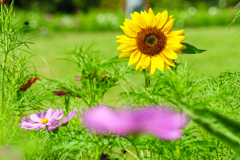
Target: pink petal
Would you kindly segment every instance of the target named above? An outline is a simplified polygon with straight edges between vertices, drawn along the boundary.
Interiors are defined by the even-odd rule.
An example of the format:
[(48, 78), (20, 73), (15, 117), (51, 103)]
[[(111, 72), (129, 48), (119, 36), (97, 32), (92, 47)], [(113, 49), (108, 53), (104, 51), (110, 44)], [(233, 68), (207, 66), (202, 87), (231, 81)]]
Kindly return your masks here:
[(41, 122), (42, 119), (36, 114), (31, 114), (33, 115), (30, 115), (31, 120), (35, 122)]
[(57, 129), (60, 125), (60, 123), (59, 122), (55, 120), (56, 121), (53, 121), (45, 131), (52, 131)]
[(39, 129), (47, 127), (46, 126), (46, 124), (40, 124), (40, 126), (39, 124), (37, 128), (35, 128), (35, 130), (39, 130)]
[(40, 117), (42, 118), (46, 118), (45, 117), (47, 113), (47, 111), (43, 111), (43, 112)]
[(25, 117), (21, 119), (22, 122), (29, 123), (34, 123), (32, 120), (26, 117)]
[(41, 124), (42, 123), (22, 123), (21, 128), (24, 129), (29, 129), (29, 130), (38, 128)]
[(55, 112), (54, 111), (51, 107), (47, 112), (46, 116), (44, 117), (47, 118), (49, 120), (51, 120), (52, 117)]
[(66, 123), (70, 120), (75, 116), (77, 112), (77, 108), (75, 108), (74, 111), (69, 112), (68, 116), (63, 118), (60, 123), (61, 125)]
[(61, 109), (57, 109), (55, 113), (53, 114), (52, 118), (53, 118), (57, 120), (61, 119), (63, 116), (63, 111)]

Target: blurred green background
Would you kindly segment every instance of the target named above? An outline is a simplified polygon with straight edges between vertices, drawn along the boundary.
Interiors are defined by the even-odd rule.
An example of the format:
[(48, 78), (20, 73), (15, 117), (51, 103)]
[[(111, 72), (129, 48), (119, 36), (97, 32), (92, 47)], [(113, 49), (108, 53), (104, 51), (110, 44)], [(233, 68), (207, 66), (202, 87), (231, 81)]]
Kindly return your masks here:
[[(115, 36), (123, 34), (119, 26), (122, 25), (126, 16), (125, 12), (126, 4), (125, 0), (37, 0), (33, 1), (25, 0), (15, 1), (15, 8), (16, 18), (27, 28), (35, 28), (40, 30), (40, 34), (32, 39), (35, 45), (30, 45), (30, 52), (39, 55), (32, 59), (37, 67), (38, 73), (48, 78), (73, 79), (77, 72), (70, 63), (55, 59), (66, 57), (64, 53), (74, 49), (77, 46), (83, 45), (86, 49), (89, 45), (93, 44), (93, 49), (99, 51), (99, 55), (105, 58), (120, 54), (116, 49), (118, 45), (115, 41)], [(180, 0), (144, 0), (144, 8), (152, 7), (155, 14), (166, 10), (176, 19), (173, 30), (185, 29), (186, 37), (185, 42), (189, 43), (201, 49), (206, 49), (207, 51), (199, 55), (179, 55), (178, 62), (187, 63), (195, 75), (217, 75), (222, 72), (228, 70), (235, 71), (239, 71), (238, 63), (238, 59), (240, 59), (239, 34), (237, 31), (238, 26), (232, 27), (230, 31), (228, 27), (238, 11), (235, 7), (238, 3), (238, 0)], [(46, 59), (53, 73), (51, 73), (41, 56)]]
[[(20, 1), (16, 1), (16, 16), (20, 18), (24, 21), (28, 21), (29, 23), (28, 27), (35, 28), (40, 28), (45, 34), (49, 31), (100, 31), (104, 30), (109, 31), (120, 31), (119, 25), (123, 23), (125, 17), (127, 17), (126, 12), (126, 0), (110, 0), (112, 1), (104, 0), (38, 0), (32, 1), (22, 0)], [(184, 0), (175, 0), (171, 1), (167, 0), (144, 0), (143, 8), (146, 9), (152, 7), (155, 13), (165, 11), (163, 10), (168, 10), (170, 14), (176, 18), (176, 22), (175, 26), (179, 28), (205, 26), (228, 25), (233, 19), (237, 10), (233, 8), (238, 4), (238, 0), (197, 0), (199, 1), (191, 0), (188, 1)]]

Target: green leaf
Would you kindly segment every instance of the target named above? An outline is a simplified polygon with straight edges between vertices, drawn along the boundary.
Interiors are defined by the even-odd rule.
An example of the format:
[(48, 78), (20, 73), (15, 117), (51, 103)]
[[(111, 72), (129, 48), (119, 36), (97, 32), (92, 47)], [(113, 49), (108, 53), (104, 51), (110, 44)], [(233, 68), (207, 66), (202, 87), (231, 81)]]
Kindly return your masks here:
[(181, 50), (184, 54), (196, 54), (201, 53), (205, 51), (207, 51), (202, 49), (197, 49), (197, 48), (187, 43), (183, 42), (181, 43), (187, 47), (188, 48)]
[(191, 117), (191, 119), (200, 125), (206, 130), (208, 131), (214, 136), (227, 145), (233, 150), (235, 151), (236, 155), (240, 156), (240, 122), (229, 118), (222, 115), (218, 113), (211, 111), (207, 109), (197, 109), (187, 105), (180, 102), (181, 104), (179, 107), (187, 114)]
[(239, 156), (235, 154), (232, 158), (232, 160), (240, 160), (240, 157)]
[(116, 56), (115, 56), (111, 58), (100, 63), (101, 66), (104, 66), (109, 64), (116, 63), (125, 62), (129, 60), (129, 58), (119, 58), (119, 55), (118, 55)]

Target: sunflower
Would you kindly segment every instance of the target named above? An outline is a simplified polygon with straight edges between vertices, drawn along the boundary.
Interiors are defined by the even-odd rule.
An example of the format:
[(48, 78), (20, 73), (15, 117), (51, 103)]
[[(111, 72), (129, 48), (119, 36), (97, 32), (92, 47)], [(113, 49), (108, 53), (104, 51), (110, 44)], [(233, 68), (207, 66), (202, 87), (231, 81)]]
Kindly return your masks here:
[(181, 50), (187, 48), (180, 43), (185, 39), (183, 30), (176, 31), (172, 31), (172, 27), (175, 20), (172, 15), (168, 17), (168, 12), (166, 11), (159, 13), (155, 16), (151, 8), (150, 8), (148, 14), (146, 11), (139, 13), (135, 12), (131, 15), (131, 19), (125, 19), (124, 26), (120, 26), (123, 31), (126, 35), (115, 36), (120, 40), (115, 41), (121, 45), (116, 49), (122, 52), (118, 57), (121, 58), (130, 57), (128, 65), (135, 64), (135, 69), (140, 71), (147, 68), (150, 73), (154, 75), (156, 68), (162, 71), (164, 68), (171, 69), (170, 66), (175, 66), (175, 64), (172, 60), (178, 58), (176, 53), (183, 54)]

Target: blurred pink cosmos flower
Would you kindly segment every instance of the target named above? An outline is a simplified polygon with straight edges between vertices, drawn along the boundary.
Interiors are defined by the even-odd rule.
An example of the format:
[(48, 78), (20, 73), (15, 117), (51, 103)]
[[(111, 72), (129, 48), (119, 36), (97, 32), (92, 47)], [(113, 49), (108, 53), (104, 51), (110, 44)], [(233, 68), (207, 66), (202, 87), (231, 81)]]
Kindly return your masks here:
[(73, 81), (81, 81), (80, 78), (79, 74), (78, 76), (75, 76), (76, 79)]
[(48, 125), (50, 125), (54, 122), (62, 118), (63, 116), (63, 111), (61, 109), (57, 109), (56, 112), (52, 109), (47, 110), (49, 111), (43, 111), (43, 113), (39, 113), (39, 112), (35, 114), (30, 115), (30, 119), (26, 117), (25, 117), (20, 120), (24, 123), (18, 125), (23, 129), (30, 129), (28, 130), (34, 129), (38, 130), (42, 128), (44, 128)]
[(112, 132), (116, 134), (122, 135), (126, 135), (136, 133), (149, 133), (159, 137), (163, 139), (172, 140), (179, 139), (182, 135), (181, 130), (187, 123), (187, 119), (180, 113), (176, 113), (166, 108), (153, 107), (147, 108), (141, 110), (133, 111), (121, 111), (123, 112), (113, 110), (108, 108), (104, 106), (99, 106), (95, 108), (88, 111), (83, 115), (83, 119), (91, 131), (96, 131), (97, 133), (101, 133)]
[[(6, 0), (3, 0), (3, 4), (6, 4)], [(1, 5), (1, 0), (0, 3)]]
[[(81, 98), (81, 96), (77, 95), (72, 91), (68, 89), (65, 88), (67, 87), (62, 87), (62, 91), (52, 91), (52, 93), (58, 96), (60, 96), (67, 95), (65, 96), (72, 95), (72, 96), (76, 95), (76, 97)], [(78, 90), (82, 90), (84, 88), (82, 87), (80, 88), (76, 89)]]
[(65, 92), (59, 91), (53, 91), (54, 94), (58, 96), (66, 95), (65, 94)]
[(21, 91), (25, 91), (34, 83), (39, 79), (37, 78), (32, 78), (34, 79), (30, 78), (29, 79), (27, 82), (28, 83), (22, 84), (22, 86), (20, 88)]

